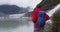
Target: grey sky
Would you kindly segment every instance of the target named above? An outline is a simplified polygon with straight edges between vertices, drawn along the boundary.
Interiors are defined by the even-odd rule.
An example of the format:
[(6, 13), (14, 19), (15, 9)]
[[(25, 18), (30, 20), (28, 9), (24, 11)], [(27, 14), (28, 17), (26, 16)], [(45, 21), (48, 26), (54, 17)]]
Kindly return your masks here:
[(0, 5), (4, 4), (8, 4), (13, 5), (13, 4), (21, 7), (25, 7), (29, 6), (34, 8), (36, 5), (37, 4), (42, 1), (40, 0), (0, 0)]

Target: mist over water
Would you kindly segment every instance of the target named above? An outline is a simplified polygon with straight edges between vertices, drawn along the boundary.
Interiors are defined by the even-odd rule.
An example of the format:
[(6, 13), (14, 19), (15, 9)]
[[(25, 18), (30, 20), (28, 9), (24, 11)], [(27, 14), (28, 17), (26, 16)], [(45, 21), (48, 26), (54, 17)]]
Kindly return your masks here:
[[(7, 18), (8, 19), (4, 18), (4, 19), (0, 19), (0, 32), (33, 32), (33, 24), (31, 20), (31, 18), (28, 17), (28, 18)], [(36, 6), (37, 3), (41, 2), (41, 0), (37, 0), (37, 1), (36, 0), (0, 0), (0, 5), (3, 5), (3, 4), (16, 5), (20, 7), (31, 7), (34, 8)], [(53, 13), (51, 14), (51, 12), (47, 14), (52, 15)], [(0, 13), (0, 14), (4, 14), (5, 15), (4, 13)], [(20, 10), (23, 10), (24, 8)], [(52, 12), (53, 10), (51, 10)], [(24, 11), (21, 11), (24, 12)], [(27, 1), (27, 2), (26, 1)], [(26, 2), (26, 3), (25, 2)], [(59, 6), (60, 7), (60, 6)], [(5, 11), (6, 12), (6, 11)]]
[[(8, 17), (7, 19), (0, 19), (1, 21), (0, 21), (0, 32), (33, 32), (33, 23), (32, 23), (31, 18), (29, 19), (29, 18), (17, 18), (17, 19), (9, 19)], [(7, 20), (8, 19), (8, 20)]]
[[(29, 25), (33, 25), (32, 21), (29, 21), (28, 19), (23, 19), (21, 20), (21, 18), (20, 19), (9, 19), (8, 17), (7, 19), (0, 19), (0, 27), (1, 29), (0, 29), (0, 32), (20, 32), (21, 31), (21, 32), (25, 32), (25, 31), (28, 32), (28, 31), (32, 32), (31, 30), (32, 30), (32, 26)], [(0, 0), (0, 6), (8, 4), (7, 5), (15, 5), (19, 7), (23, 7), (23, 9), (20, 10), (24, 10), (24, 8), (26, 8), (26, 7), (31, 7), (31, 8), (34, 8), (37, 5), (37, 3), (41, 2), (41, 0)], [(7, 12), (7, 10), (6, 11), (4, 10), (5, 12), (4, 13), (1, 12), (0, 15), (2, 14), (2, 16), (5, 16), (6, 15), (5, 12)], [(10, 9), (11, 12), (11, 9)], [(24, 12), (24, 11), (21, 11)], [(14, 10), (14, 11), (16, 11)], [(8, 16), (10, 16), (8, 15)], [(5, 8), (4, 9), (5, 9)], [(2, 9), (3, 10), (3, 9)], [(26, 12), (26, 11), (25, 11)], [(9, 12), (8, 12), (9, 13)], [(29, 30), (30, 29), (30, 30)]]

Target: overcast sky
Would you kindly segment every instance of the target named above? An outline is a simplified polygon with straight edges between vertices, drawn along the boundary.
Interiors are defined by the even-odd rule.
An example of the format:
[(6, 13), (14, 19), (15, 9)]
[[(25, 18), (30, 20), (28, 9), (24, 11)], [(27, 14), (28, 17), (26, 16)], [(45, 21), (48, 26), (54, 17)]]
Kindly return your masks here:
[(29, 6), (33, 8), (40, 2), (42, 1), (40, 0), (0, 0), (0, 5), (5, 4), (16, 5), (21, 7), (25, 7)]
[[(12, 5), (16, 5), (20, 7), (29, 7), (34, 8), (37, 4), (41, 2), (43, 0), (0, 0), (0, 5), (7, 4)], [(54, 8), (54, 10), (55, 10), (55, 9)]]

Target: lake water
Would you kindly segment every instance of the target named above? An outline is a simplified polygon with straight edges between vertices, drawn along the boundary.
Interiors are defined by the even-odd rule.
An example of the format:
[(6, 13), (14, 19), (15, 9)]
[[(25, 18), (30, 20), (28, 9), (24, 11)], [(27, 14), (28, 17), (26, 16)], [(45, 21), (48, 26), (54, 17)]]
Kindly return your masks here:
[(27, 17), (23, 18), (22, 17), (20, 18), (6, 18), (2, 19), (1, 17), (0, 22), (0, 32), (33, 32), (33, 24), (31, 20), (31, 18), (25, 18)]

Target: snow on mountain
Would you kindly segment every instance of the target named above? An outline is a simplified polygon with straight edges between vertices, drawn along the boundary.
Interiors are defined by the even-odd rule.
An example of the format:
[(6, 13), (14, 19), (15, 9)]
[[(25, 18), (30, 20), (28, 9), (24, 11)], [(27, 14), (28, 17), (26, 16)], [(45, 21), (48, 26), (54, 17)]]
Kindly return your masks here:
[[(60, 9), (60, 4), (58, 4), (58, 5), (48, 12), (47, 13), (50, 17), (58, 10)], [(51, 19), (50, 19), (45, 23), (52, 23)]]
[(22, 17), (25, 13), (21, 14), (15, 14), (9, 15), (9, 18), (18, 18)]
[(59, 9), (60, 9), (60, 4), (58, 4), (58, 5), (48, 12), (47, 14), (51, 17), (55, 12), (56, 11)]

